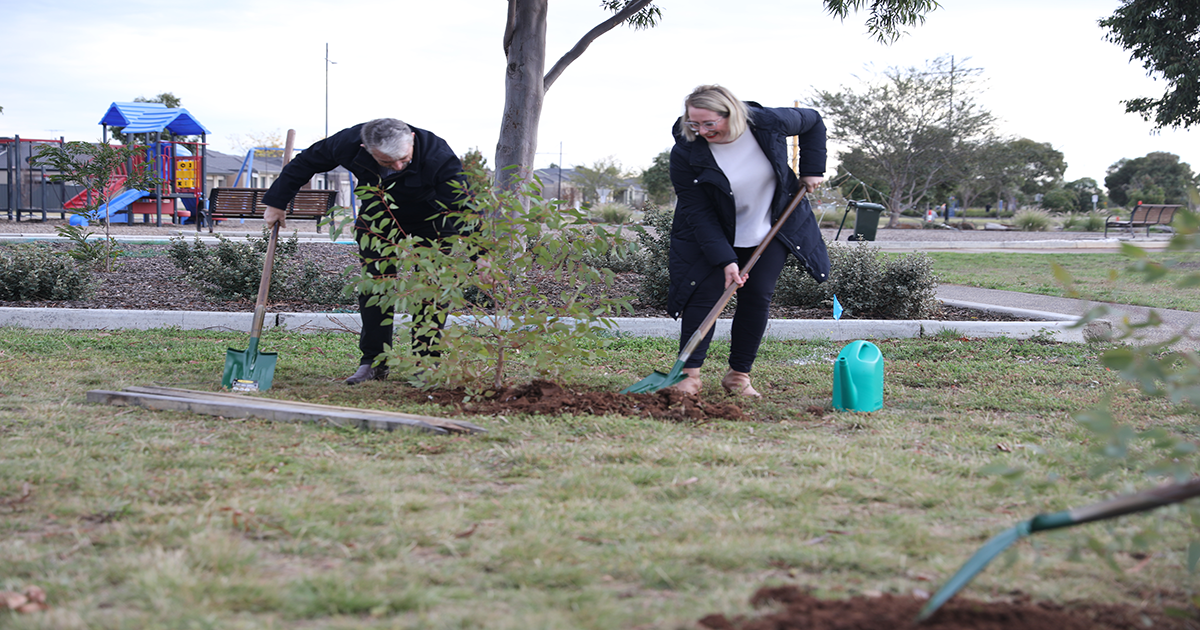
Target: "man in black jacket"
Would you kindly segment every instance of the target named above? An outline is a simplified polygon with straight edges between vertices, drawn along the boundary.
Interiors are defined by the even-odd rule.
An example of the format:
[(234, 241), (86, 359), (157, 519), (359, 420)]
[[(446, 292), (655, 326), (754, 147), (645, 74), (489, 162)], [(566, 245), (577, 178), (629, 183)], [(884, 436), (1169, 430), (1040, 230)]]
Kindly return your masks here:
[[(465, 184), (462, 163), (445, 141), (431, 132), (410, 126), (396, 119), (384, 118), (357, 125), (316, 143), (302, 152), (284, 168), (262, 200), (267, 207), (263, 217), (269, 227), (278, 221), (281, 228), (286, 226), (286, 208), (301, 187), (315, 175), (342, 166), (351, 172), (359, 185), (380, 185), (389, 192), (395, 205), (373, 221), (366, 221), (361, 214), (354, 224), (361, 260), (371, 274), (377, 274), (380, 253), (362, 247), (364, 233), (378, 233), (378, 223), (387, 217), (406, 234), (417, 236), (432, 244), (458, 231), (454, 223), (444, 217), (460, 202), (461, 192), (453, 183)], [(386, 365), (374, 365), (386, 345), (392, 345), (393, 326), (381, 323), (393, 315), (377, 307), (365, 305), (370, 296), (358, 295), (359, 309), (362, 321), (359, 346), (362, 353), (358, 370), (344, 382), (352, 385), (371, 380), (384, 380), (389, 372)], [(421, 355), (436, 355), (429, 346), (436, 341), (436, 336), (413, 338), (414, 350)], [(437, 316), (433, 305), (426, 305), (415, 314), (415, 320), (427, 320)], [(373, 208), (365, 214), (375, 215), (378, 208)], [(445, 322), (436, 321), (435, 332)]]

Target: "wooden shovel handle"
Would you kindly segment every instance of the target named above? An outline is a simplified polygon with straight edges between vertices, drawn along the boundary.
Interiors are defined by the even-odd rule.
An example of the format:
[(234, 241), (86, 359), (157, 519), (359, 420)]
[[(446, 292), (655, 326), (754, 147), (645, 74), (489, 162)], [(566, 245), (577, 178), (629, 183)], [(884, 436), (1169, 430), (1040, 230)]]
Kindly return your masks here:
[[(271, 279), (279, 228), (277, 221), (272, 228), (264, 261), (264, 266), (260, 281), (250, 336), (256, 338), (261, 336)], [(283, 166), (287, 165), (290, 161), (294, 150), (295, 130), (290, 128), (287, 133)]]
[[(708, 314), (679, 355), (678, 361), (683, 362), (687, 360), (715, 322), (733, 294), (740, 286), (733, 282), (724, 292), (719, 301)], [(800, 192), (794, 198), (755, 250), (744, 268), (738, 270), (743, 274), (748, 274), (786, 221), (797, 207), (808, 190), (802, 187)]]
[(1038, 515), (1031, 522), (1031, 531), (1039, 531), (1086, 523), (1153, 509), (1192, 498), (1200, 495), (1200, 479), (1193, 479), (1187, 482), (1171, 484), (1116, 498), (1099, 503), (1051, 514)]

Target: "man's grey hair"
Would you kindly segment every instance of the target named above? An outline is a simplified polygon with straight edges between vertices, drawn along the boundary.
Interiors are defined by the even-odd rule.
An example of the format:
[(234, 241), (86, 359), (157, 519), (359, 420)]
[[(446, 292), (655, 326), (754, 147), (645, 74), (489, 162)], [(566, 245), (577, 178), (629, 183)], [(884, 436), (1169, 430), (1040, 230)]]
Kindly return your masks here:
[(389, 118), (382, 118), (369, 121), (363, 127), (360, 134), (362, 143), (367, 150), (376, 152), (392, 158), (399, 158), (408, 153), (413, 141), (413, 132), (407, 124), (397, 119)]

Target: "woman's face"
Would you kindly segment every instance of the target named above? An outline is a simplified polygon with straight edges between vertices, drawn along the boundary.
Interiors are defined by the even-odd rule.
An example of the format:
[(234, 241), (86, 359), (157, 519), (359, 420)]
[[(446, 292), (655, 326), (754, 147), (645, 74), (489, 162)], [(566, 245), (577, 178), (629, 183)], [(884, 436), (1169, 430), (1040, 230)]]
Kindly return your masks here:
[(688, 106), (687, 111), (687, 121), (698, 125), (694, 132), (711, 143), (720, 144), (731, 142), (735, 139), (730, 136), (728, 118), (710, 110)]

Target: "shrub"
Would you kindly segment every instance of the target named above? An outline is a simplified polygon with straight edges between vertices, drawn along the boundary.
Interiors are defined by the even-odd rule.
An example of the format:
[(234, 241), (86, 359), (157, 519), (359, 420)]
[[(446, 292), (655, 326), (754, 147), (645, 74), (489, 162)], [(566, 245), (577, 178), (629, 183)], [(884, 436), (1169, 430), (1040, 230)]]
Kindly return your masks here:
[(835, 295), (847, 312), (891, 319), (917, 319), (930, 317), (937, 309), (936, 292), (937, 280), (932, 270), (932, 260), (924, 252), (884, 258), (879, 249), (862, 242), (851, 245), (830, 245), (829, 250), (831, 268), (829, 281), (819, 284), (808, 275), (800, 262), (790, 257), (776, 286), (775, 300), (781, 305), (811, 308), (830, 303)]
[(1012, 220), (1013, 225), (1023, 231), (1046, 231), (1055, 223), (1047, 211), (1038, 209), (1022, 209), (1014, 214)]
[(782, 305), (806, 308), (815, 308), (830, 300), (831, 296), (826, 292), (826, 287), (816, 282), (806, 271), (803, 264), (796, 258), (789, 256), (778, 280), (774, 297), (774, 301)]
[(937, 278), (933, 271), (933, 260), (923, 253), (916, 252), (908, 254), (888, 257), (886, 261), (882, 280), (879, 284), (878, 302), (871, 311), (879, 313), (890, 319), (922, 319), (931, 317), (938, 309), (938, 302), (936, 298)]
[(638, 237), (643, 253), (643, 259), (640, 282), (637, 291), (637, 297), (643, 305), (666, 310), (669, 287), (669, 254), (671, 230), (673, 219), (673, 212), (664, 208), (654, 212), (647, 212), (645, 222), (650, 229), (639, 233)]
[(10, 248), (0, 248), (0, 300), (15, 301), (52, 300), (56, 301), (77, 299), (85, 296), (90, 288), (91, 277), (87, 270), (75, 264), (69, 257), (53, 253), (48, 248), (29, 245), (20, 245)]
[[(633, 241), (628, 241), (620, 245), (602, 249), (604, 254), (594, 255), (585, 255), (581, 262), (598, 269), (608, 269), (616, 273), (624, 273), (639, 272), (643, 269), (646, 257), (643, 248)], [(639, 234), (644, 233), (640, 226), (636, 226)]]
[(632, 217), (632, 210), (629, 206), (619, 203), (605, 203), (591, 208), (592, 215), (605, 223), (621, 225), (629, 223)]
[[(263, 264), (269, 236), (265, 227), (262, 238), (247, 237), (247, 242), (235, 242), (218, 234), (218, 245), (211, 249), (197, 237), (191, 246), (187, 245), (183, 236), (172, 238), (168, 254), (169, 258), (185, 275), (189, 282), (211, 300), (220, 301), (256, 299), (262, 274)], [(300, 300), (323, 304), (349, 304), (352, 300), (345, 290), (345, 273), (333, 277), (311, 261), (298, 262), (296, 258), (300, 247), (294, 232), (292, 237), (277, 243), (268, 297), (273, 300)]]
[(831, 270), (829, 279), (824, 283), (824, 289), (831, 299), (836, 295), (843, 308), (852, 313), (871, 313), (880, 310), (880, 294), (879, 290), (884, 269), (878, 248), (868, 245), (866, 241), (861, 241), (851, 245), (844, 246), (833, 244), (829, 247)]

